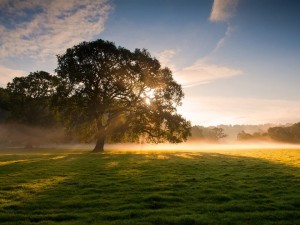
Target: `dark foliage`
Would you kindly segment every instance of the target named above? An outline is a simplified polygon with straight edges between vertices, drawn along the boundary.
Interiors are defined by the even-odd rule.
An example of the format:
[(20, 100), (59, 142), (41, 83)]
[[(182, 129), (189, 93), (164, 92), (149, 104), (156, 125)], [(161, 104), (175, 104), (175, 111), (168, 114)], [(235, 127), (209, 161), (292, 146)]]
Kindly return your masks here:
[(14, 78), (12, 82), (8, 83), (6, 89), (2, 90), (2, 93), (5, 97), (5, 101), (1, 101), (1, 108), (3, 108), (9, 112), (8, 121), (18, 123), (34, 126), (39, 126), (48, 127), (53, 126), (57, 123), (54, 116), (50, 109), (50, 103), (56, 86), (58, 82), (57, 78), (44, 71), (36, 71), (38, 72), (31, 73), (27, 76), (23, 77), (18, 77)]

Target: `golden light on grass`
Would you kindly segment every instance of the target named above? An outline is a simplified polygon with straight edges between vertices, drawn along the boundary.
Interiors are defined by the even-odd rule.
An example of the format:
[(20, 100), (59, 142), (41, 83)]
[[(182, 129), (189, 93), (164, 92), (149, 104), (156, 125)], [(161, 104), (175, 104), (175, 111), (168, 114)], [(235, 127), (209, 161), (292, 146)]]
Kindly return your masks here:
[(67, 155), (58, 155), (60, 156), (56, 156), (50, 159), (55, 160), (56, 160), (65, 158)]
[(29, 160), (12, 160), (10, 161), (0, 162), (0, 166), (8, 165), (11, 164), (18, 163), (29, 162)]
[(46, 190), (58, 184), (68, 178), (69, 177), (59, 176), (54, 176), (49, 178), (43, 179), (39, 179), (29, 182), (12, 186), (10, 191), (4, 193), (6, 194), (5, 198), (0, 198), (0, 207), (6, 207), (12, 205), (19, 204), (24, 201), (27, 201), (33, 198), (36, 194)]
[(109, 145), (106, 154), (138, 154), (145, 155), (145, 158), (166, 159), (173, 155), (173, 156), (190, 159), (198, 157), (204, 153), (214, 153), (222, 155), (226, 155), (240, 157), (247, 157), (267, 160), (275, 163), (287, 165), (295, 167), (300, 167), (300, 145), (269, 143), (258, 143), (236, 144), (218, 144), (196, 143), (184, 143), (182, 144), (144, 144), (140, 145), (134, 144), (123, 144)]
[(294, 167), (299, 167), (300, 169), (300, 148), (298, 149), (257, 149), (253, 150), (227, 151), (223, 152), (227, 155), (237, 156), (242, 157), (247, 157), (261, 159), (269, 161), (276, 163)]
[(106, 164), (106, 168), (113, 168), (118, 166), (119, 164), (119, 162), (112, 161), (114, 162), (110, 162)]

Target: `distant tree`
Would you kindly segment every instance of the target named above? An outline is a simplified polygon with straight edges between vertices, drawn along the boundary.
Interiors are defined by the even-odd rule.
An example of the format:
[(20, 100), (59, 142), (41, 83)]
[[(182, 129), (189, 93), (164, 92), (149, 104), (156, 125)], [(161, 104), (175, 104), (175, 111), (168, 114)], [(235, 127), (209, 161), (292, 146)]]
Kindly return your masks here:
[(272, 127), (268, 129), (268, 134), (270, 137), (272, 139), (276, 141), (285, 142), (290, 142), (292, 141), (292, 137), (288, 129), (284, 127)]
[(224, 129), (219, 127), (209, 127), (197, 126), (193, 126), (191, 130), (191, 135), (192, 133), (191, 139), (196, 140), (201, 140), (213, 142), (216, 142), (223, 138), (227, 137), (228, 136), (224, 133)]
[(23, 77), (17, 77), (13, 79), (13, 81), (7, 84), (7, 88), (5, 89), (6, 97), (5, 109), (10, 112), (9, 121), (16, 122), (33, 126), (39, 125), (40, 126), (51, 126), (55, 124), (55, 118), (53, 114), (50, 109), (51, 98), (52, 98), (55, 88), (58, 82), (57, 78), (44, 71), (39, 71), (28, 74), (30, 75)]
[(193, 126), (191, 129), (191, 138), (194, 139), (204, 139), (204, 135), (203, 133), (204, 127), (198, 126)]
[(211, 136), (213, 140), (219, 140), (226, 137), (228, 136), (224, 133), (224, 129), (219, 127), (215, 127), (211, 129)]
[(283, 142), (296, 143), (300, 143), (300, 122), (298, 123), (296, 123), (290, 126), (282, 127), (273, 127), (268, 129), (268, 134), (273, 140)]
[(237, 140), (247, 140), (252, 139), (252, 135), (248, 133), (247, 133), (243, 130), (237, 134)]
[(262, 132), (255, 132), (252, 134), (244, 132), (246, 131), (242, 131), (237, 134), (237, 140), (241, 141), (254, 140), (267, 140), (268, 138), (268, 133)]
[(190, 134), (190, 123), (177, 113), (176, 107), (180, 105), (184, 95), (181, 86), (173, 79), (171, 71), (167, 68), (162, 68), (158, 60), (152, 57), (147, 50), (137, 49), (133, 52), (121, 47), (117, 47), (111, 42), (100, 40), (85, 42), (68, 49), (64, 54), (58, 56), (58, 66), (56, 70), (57, 74), (62, 81), (58, 87), (53, 103), (68, 129), (76, 132), (83, 141), (90, 142), (97, 139), (94, 152), (103, 151), (105, 140), (119, 141), (123, 140), (132, 141), (138, 140), (139, 136), (143, 135), (146, 141), (158, 143), (167, 141), (173, 143), (184, 141)]
[(290, 128), (289, 127), (290, 133), (292, 137), (292, 141), (295, 143), (300, 143), (300, 122), (293, 124)]

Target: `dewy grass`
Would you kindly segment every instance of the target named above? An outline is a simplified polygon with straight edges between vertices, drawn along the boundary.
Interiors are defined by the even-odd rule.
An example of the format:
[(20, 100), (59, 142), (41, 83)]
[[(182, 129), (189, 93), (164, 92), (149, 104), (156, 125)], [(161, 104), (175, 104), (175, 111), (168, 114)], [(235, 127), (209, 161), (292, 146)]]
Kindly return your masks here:
[(91, 154), (83, 152), (41, 150), (27, 155), (24, 149), (21, 154), (12, 150), (12, 154), (0, 154), (0, 224), (158, 224), (300, 224), (300, 150), (295, 149), (267, 150), (258, 150), (199, 152), (164, 152), (142, 153), (110, 151), (100, 154)]

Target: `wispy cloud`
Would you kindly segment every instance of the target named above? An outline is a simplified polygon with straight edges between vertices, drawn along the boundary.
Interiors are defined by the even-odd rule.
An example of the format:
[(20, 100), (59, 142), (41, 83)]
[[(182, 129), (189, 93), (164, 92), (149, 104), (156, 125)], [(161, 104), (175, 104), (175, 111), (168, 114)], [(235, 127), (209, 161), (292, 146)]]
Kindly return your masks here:
[(175, 79), (185, 87), (195, 86), (196, 85), (208, 83), (219, 79), (223, 79), (228, 78), (242, 74), (242, 71), (238, 69), (232, 68), (226, 66), (209, 63), (204, 60), (201, 59), (196, 61), (193, 65), (184, 68), (180, 70), (175, 72)]
[(211, 12), (209, 19), (212, 22), (227, 22), (227, 27), (226, 32), (225, 32), (223, 37), (220, 38), (215, 47), (212, 51), (207, 57), (207, 58), (218, 51), (219, 49), (223, 47), (226, 40), (231, 36), (235, 29), (234, 28), (229, 21), (234, 15), (238, 4), (239, 0), (214, 0)]
[(0, 65), (0, 87), (5, 87), (8, 82), (11, 82), (14, 77), (18, 77), (26, 75), (26, 72), (21, 70), (19, 70), (8, 68), (2, 65)]
[(216, 52), (221, 48), (224, 46), (226, 40), (231, 36), (234, 31), (234, 28), (232, 26), (228, 26), (224, 35), (221, 39), (220, 38), (217, 44), (213, 50), (210, 54), (212, 54)]
[(274, 123), (280, 124), (300, 122), (300, 103), (297, 101), (293, 101), (277, 99), (262, 99), (252, 98), (230, 97), (188, 97), (183, 100), (183, 106), (179, 110), (186, 118), (191, 120), (194, 125), (208, 125), (231, 124), (255, 124)]
[(212, 5), (212, 10), (210, 16), (210, 21), (215, 22), (226, 22), (234, 15), (236, 7), (237, 7), (239, 0), (214, 0), (213, 7)]
[(172, 60), (179, 52), (179, 50), (177, 49), (167, 49), (163, 51), (156, 54), (157, 59), (158, 59), (162, 66), (167, 67), (168, 67), (173, 71), (177, 70), (175, 65), (172, 61)]
[(66, 48), (85, 40), (89, 40), (103, 31), (105, 22), (112, 8), (107, 0), (70, 0), (66, 1), (56, 0), (31, 0), (26, 1), (20, 0), (2, 0), (0, 3), (0, 13), (7, 19), (1, 20), (0, 29), (0, 58), (20, 56), (43, 59), (50, 56), (53, 57), (57, 54), (62, 53)]

